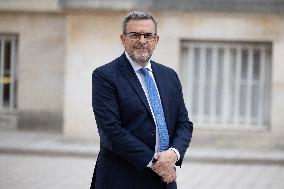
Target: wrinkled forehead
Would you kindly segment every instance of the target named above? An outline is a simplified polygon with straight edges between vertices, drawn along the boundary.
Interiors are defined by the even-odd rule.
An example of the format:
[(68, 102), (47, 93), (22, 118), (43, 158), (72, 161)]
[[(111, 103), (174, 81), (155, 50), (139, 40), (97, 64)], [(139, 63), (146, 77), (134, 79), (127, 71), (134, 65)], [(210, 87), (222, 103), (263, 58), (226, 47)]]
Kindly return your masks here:
[(155, 33), (155, 27), (154, 23), (151, 19), (147, 19), (139, 20), (132, 19), (127, 23), (126, 30), (127, 28), (127, 32), (134, 32), (151, 33)]

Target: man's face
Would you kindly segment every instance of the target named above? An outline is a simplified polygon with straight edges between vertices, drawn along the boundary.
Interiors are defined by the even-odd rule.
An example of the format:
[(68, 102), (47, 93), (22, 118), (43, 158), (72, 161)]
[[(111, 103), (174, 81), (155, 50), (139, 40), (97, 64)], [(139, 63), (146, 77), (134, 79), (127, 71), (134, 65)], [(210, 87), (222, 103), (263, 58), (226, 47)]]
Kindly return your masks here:
[[(123, 45), (126, 51), (133, 60), (143, 66), (145, 66), (149, 60), (152, 55), (155, 48), (159, 40), (159, 36), (155, 34), (155, 26), (152, 20), (130, 20), (127, 24), (127, 33), (120, 36)], [(141, 35), (141, 34), (145, 34), (146, 35)]]

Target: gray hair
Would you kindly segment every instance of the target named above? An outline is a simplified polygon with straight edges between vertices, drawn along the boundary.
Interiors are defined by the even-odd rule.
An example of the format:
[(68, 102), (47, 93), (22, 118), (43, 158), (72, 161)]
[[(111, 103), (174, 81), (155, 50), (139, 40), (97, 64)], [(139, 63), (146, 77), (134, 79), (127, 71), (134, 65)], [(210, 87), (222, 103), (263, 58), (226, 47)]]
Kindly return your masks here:
[(130, 11), (124, 19), (122, 25), (122, 31), (123, 33), (127, 33), (127, 28), (126, 28), (129, 21), (132, 20), (152, 20), (155, 26), (155, 32), (157, 35), (157, 22), (153, 15), (149, 14), (151, 13), (141, 11), (139, 10), (133, 10), (135, 11)]

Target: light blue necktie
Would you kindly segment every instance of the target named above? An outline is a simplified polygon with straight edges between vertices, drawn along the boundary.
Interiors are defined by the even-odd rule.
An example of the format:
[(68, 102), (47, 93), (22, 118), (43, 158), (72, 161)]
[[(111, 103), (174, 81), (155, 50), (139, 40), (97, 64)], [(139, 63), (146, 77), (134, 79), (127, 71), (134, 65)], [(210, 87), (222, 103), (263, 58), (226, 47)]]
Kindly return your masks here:
[(162, 106), (156, 86), (152, 76), (149, 74), (149, 70), (146, 68), (141, 68), (140, 71), (143, 74), (145, 82), (148, 92), (148, 96), (152, 110), (154, 114), (155, 119), (158, 129), (160, 141), (160, 151), (164, 151), (168, 149), (169, 145), (169, 138), (168, 131), (166, 125), (164, 114)]

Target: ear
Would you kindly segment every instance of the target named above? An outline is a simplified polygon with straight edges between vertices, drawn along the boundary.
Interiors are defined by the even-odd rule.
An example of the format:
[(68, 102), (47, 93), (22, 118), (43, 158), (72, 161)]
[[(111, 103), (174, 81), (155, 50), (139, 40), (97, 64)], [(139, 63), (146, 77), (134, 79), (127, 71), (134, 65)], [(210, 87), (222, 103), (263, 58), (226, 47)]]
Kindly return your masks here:
[(159, 35), (157, 35), (155, 39), (156, 46), (158, 44), (159, 40)]
[(121, 41), (124, 47), (125, 41), (125, 36), (126, 35), (122, 34), (120, 36)]

